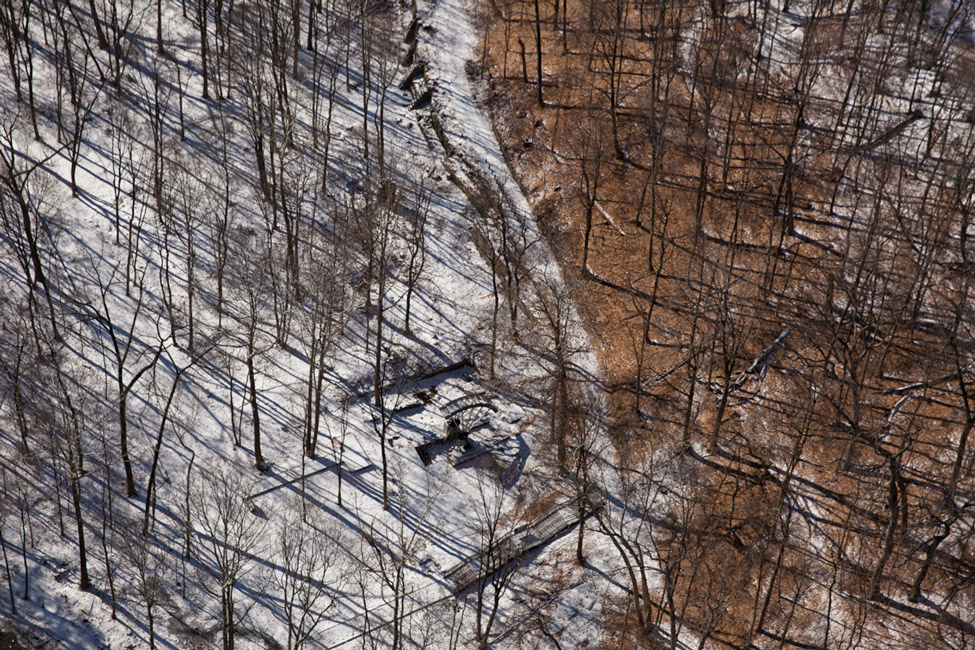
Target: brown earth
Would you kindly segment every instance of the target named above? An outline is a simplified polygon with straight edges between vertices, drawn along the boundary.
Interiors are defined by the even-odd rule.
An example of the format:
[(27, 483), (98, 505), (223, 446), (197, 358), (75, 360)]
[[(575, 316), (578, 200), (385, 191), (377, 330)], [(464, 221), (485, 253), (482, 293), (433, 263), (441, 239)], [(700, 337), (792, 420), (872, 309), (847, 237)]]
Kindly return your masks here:
[[(968, 288), (952, 275), (960, 214), (945, 197), (931, 200), (937, 219), (910, 207), (958, 166), (925, 160), (911, 163), (886, 139), (894, 119), (874, 125), (851, 146), (849, 129), (831, 115), (835, 98), (811, 92), (801, 111), (792, 99), (793, 71), (746, 74), (759, 27), (746, 12), (724, 24), (704, 19), (705, 5), (673, 3), (647, 17), (639, 5), (624, 5), (620, 23), (593, 16), (582, 3), (569, 2), (565, 29), (549, 3), (540, 8), (545, 106), (536, 103), (534, 3), (511, 1), (485, 7), (484, 54), (479, 72), (503, 149), (564, 269), (599, 358), (609, 392), (614, 440), (623, 457), (671, 445), (690, 454), (690, 511), (684, 521), (695, 544), (680, 546), (683, 573), (676, 583), (675, 602), (687, 624), (733, 647), (778, 645), (780, 639), (815, 645), (830, 635), (838, 642), (916, 647), (917, 643), (971, 637), (974, 620), (963, 604), (975, 598), (963, 575), (973, 560), (967, 539), (951, 536), (950, 553), (933, 567), (924, 586), (931, 599), (914, 605), (905, 597), (925, 555), (921, 550), (946, 516), (944, 493), (958, 446), (964, 467), (957, 490), (972, 492), (972, 460), (962, 441), (966, 352), (948, 348), (954, 312)], [(854, 16), (830, 14), (812, 21), (806, 56), (831, 59), (821, 70), (844, 82), (857, 68), (847, 36), (876, 27), (883, 14), (865, 11)], [(791, 331), (764, 371), (742, 373), (786, 329)], [(797, 131), (804, 137), (801, 159), (787, 180), (787, 160)], [(694, 28), (702, 30), (693, 62), (678, 52)], [(754, 624), (766, 591), (773, 592), (761, 632)], [(867, 593), (879, 564), (883, 596)], [(778, 564), (776, 589), (767, 586), (772, 564)], [(890, 529), (895, 538), (889, 558), (882, 553)], [(928, 268), (918, 249), (930, 243)]]

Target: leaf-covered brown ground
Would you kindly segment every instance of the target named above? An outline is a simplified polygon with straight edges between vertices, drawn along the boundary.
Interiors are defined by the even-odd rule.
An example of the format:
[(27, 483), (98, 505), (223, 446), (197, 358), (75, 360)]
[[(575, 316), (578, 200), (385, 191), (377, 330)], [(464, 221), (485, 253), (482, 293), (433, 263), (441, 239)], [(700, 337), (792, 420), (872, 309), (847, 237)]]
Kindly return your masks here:
[[(734, 646), (875, 647), (965, 646), (975, 635), (975, 595), (972, 581), (973, 463), (970, 444), (973, 343), (969, 290), (972, 268), (968, 230), (975, 144), (970, 110), (975, 76), (971, 46), (956, 34), (962, 8), (947, 3), (938, 12), (914, 3), (792, 2), (788, 12), (754, 3), (525, 2), (500, 0), (484, 7), (485, 37), (479, 73), (504, 151), (562, 264), (602, 366), (612, 408), (614, 440), (621, 451), (677, 447), (688, 490), (671, 500), (656, 562), (677, 566), (671, 613), (665, 593), (657, 593), (657, 622), (666, 633), (671, 615), (710, 639)], [(607, 624), (608, 633), (640, 646), (655, 637), (633, 631), (628, 606), (620, 603), (620, 617)], [(544, 107), (537, 104), (535, 6), (541, 20)], [(766, 366), (752, 363), (785, 329), (791, 332)], [(918, 596), (912, 589), (931, 549), (931, 562)]]

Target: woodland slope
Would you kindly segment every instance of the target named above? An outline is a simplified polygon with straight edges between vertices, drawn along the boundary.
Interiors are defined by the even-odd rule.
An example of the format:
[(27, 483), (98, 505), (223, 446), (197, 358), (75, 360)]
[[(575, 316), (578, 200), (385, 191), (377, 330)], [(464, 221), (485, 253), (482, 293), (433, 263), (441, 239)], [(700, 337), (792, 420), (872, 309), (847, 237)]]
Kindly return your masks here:
[[(614, 439), (623, 464), (625, 500), (647, 514), (645, 527), (617, 529), (629, 596), (618, 603), (617, 629), (624, 646), (674, 645), (682, 628), (729, 647), (966, 647), (975, 634), (972, 533), (975, 510), (973, 366), (972, 231), (975, 141), (973, 19), (971, 3), (806, 0), (689, 2), (494, 0), (482, 12), (486, 33), (478, 69), (505, 153), (563, 265), (606, 376)], [(666, 472), (679, 474), (679, 495), (656, 479)]]

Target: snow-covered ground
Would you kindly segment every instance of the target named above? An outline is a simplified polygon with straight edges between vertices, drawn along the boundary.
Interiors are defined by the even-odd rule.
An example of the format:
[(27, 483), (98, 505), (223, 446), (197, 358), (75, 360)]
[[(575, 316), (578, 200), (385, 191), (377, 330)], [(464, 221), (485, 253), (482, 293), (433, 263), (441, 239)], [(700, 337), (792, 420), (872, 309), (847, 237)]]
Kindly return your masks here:
[[(17, 600), (17, 618), (3, 598), (0, 613), (20, 627), (33, 626), (65, 648), (146, 647), (150, 640), (140, 565), (153, 579), (156, 641), (162, 648), (219, 644), (220, 599), (212, 591), (212, 562), (203, 550), (212, 539), (200, 510), (190, 511), (194, 557), (183, 557), (187, 504), (202, 495), (201, 509), (216, 511), (219, 485), (233, 485), (252, 534), (236, 593), (240, 621), (237, 647), (280, 647), (288, 639), (280, 588), (283, 533), (295, 526), (296, 502), (304, 502), (317, 529), (315, 544), (336, 549), (322, 598), (313, 609), (326, 613), (312, 636), (313, 647), (383, 647), (399, 632), (416, 647), (466, 647), (474, 644), (476, 592), (457, 600), (441, 571), (480, 551), (494, 521), (498, 537), (559, 504), (543, 502), (558, 491), (557, 474), (541, 452), (549, 436), (544, 321), (522, 318), (515, 333), (503, 321), (496, 380), (487, 381), (493, 302), (492, 274), (470, 238), (479, 215), (449, 179), (442, 149), (425, 139), (409, 94), (391, 85), (385, 112), (387, 146), (404, 186), (423, 184), (432, 190), (426, 264), (412, 300), (411, 332), (404, 331), (407, 286), (399, 263), (386, 289), (383, 352), (386, 408), (415, 406), (391, 416), (388, 434), (389, 508), (383, 509), (381, 420), (372, 404), (375, 322), (365, 320), (361, 293), (350, 295), (342, 329), (328, 351), (318, 459), (302, 459), (301, 448), (309, 349), (303, 334), (311, 316), (298, 310), (294, 334), (284, 346), (274, 344), (273, 287), (260, 283), (256, 380), (267, 472), (255, 471), (244, 365), (243, 289), (228, 289), (229, 311), (218, 328), (211, 272), (196, 299), (197, 352), (202, 340), (234, 351), (192, 362), (183, 331), (172, 333), (162, 294), (170, 290), (185, 320), (188, 241), (183, 233), (168, 240), (170, 260), (160, 250), (163, 228), (151, 213), (136, 237), (143, 242), (134, 267), (145, 274), (140, 287), (126, 291), (126, 249), (114, 242), (112, 89), (89, 87), (94, 108), (80, 155), (77, 198), (70, 197), (67, 150), (57, 149), (51, 109), (55, 84), (51, 65), (38, 65), (36, 81), (43, 142), (31, 142), (23, 109), (11, 143), (34, 160), (52, 156), (34, 190), (57, 209), (48, 229), (50, 259), (60, 283), (54, 294), (65, 321), (64, 375), (78, 379), (71, 392), (89, 417), (82, 438), (89, 467), (104, 457), (113, 471), (91, 466), (81, 480), (92, 590), (78, 590), (78, 551), (65, 469), (56, 488), (51, 470), (13, 460), (18, 436), (11, 428), (2, 433), (4, 471), (11, 482), (21, 481), (34, 501), (27, 557), (30, 600)], [(444, 0), (420, 5), (419, 53), (435, 86), (433, 106), (454, 149), (451, 172), (498, 179), (513, 209), (509, 215), (527, 242), (524, 302), (531, 311), (543, 297), (560, 293), (561, 275), (504, 160), (464, 70), (477, 40), (465, 0)], [(574, 536), (568, 535), (527, 557), (506, 590), (491, 637), (501, 645), (531, 644), (540, 610), (565, 647), (599, 646), (599, 605), (615, 585), (573, 568)], [(215, 103), (203, 99), (199, 76), (182, 77), (186, 141), (176, 143), (176, 113), (167, 114), (164, 126), (187, 176), (214, 182), (222, 166), (197, 163), (215, 158)], [(124, 376), (128, 382), (159, 348), (161, 362), (134, 384), (129, 400), (130, 442), (139, 496), (127, 500), (121, 487), (110, 344), (103, 316), (110, 314), (117, 335), (134, 340)], [(481, 394), (496, 408), (471, 438), (493, 450), (455, 468), (458, 447), (438, 449), (426, 466), (415, 447), (444, 433), (444, 409), (453, 399)], [(356, 83), (339, 88), (332, 146), (344, 190), (332, 190), (331, 205), (354, 199), (362, 117)], [(231, 182), (240, 233), (253, 250), (263, 227), (244, 127), (231, 119), (229, 157), (244, 161)], [(148, 558), (122, 543), (142, 526), (146, 482), (167, 393), (179, 368), (183, 371), (161, 440)], [(163, 18), (173, 66), (192, 71), (199, 59), (199, 37), (176, 3), (164, 3)], [(576, 372), (588, 385), (596, 420), (604, 418), (597, 365), (572, 305), (566, 316)], [(153, 5), (135, 11), (139, 66), (153, 60)], [(17, 517), (11, 506), (4, 531), (16, 590), (23, 590)], [(6, 260), (3, 283), (7, 296), (23, 296), (25, 289), (12, 261)], [(209, 232), (200, 222), (196, 253), (213, 272)], [(151, 138), (149, 126), (137, 115), (129, 125), (136, 148)], [(8, 75), (0, 81), (8, 125), (16, 104)], [(134, 215), (148, 193), (122, 197), (122, 214)], [(589, 556), (597, 571), (613, 570), (599, 544)], [(401, 260), (407, 239), (402, 235), (390, 247)], [(175, 290), (164, 282), (163, 265), (172, 264)], [(480, 370), (465, 367), (435, 372), (467, 359)], [(133, 73), (147, 91), (148, 68)], [(110, 609), (111, 590), (117, 590), (117, 614)], [(301, 52), (300, 67), (307, 72), (310, 54)], [(298, 112), (307, 111), (310, 96), (304, 92)], [(403, 32), (410, 18), (406, 11), (398, 20)], [(374, 102), (368, 119), (379, 120)]]

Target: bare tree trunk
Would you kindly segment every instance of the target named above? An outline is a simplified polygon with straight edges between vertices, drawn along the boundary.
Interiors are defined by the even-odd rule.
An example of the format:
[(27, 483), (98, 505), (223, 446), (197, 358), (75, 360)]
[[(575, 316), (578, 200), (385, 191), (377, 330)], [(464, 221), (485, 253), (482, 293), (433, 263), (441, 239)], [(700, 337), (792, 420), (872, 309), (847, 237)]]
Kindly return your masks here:
[(96, 33), (99, 49), (104, 50), (108, 50), (108, 41), (105, 35), (100, 21), (97, 12), (96, 6), (94, 0), (88, 0), (89, 7)]
[(896, 529), (897, 528), (899, 491), (898, 482), (899, 462), (895, 456), (888, 461), (889, 472), (888, 493), (888, 505), (889, 519), (886, 529), (881, 557), (872, 574), (868, 590), (868, 598), (875, 601), (881, 600), (882, 596), (880, 589), (880, 585), (887, 562), (892, 555)]
[(255, 467), (262, 472), (267, 471), (268, 467), (263, 457), (261, 447), (260, 409), (259, 408), (256, 387), (256, 377), (254, 360), (255, 354), (255, 347), (254, 343), (256, 324), (252, 322), (248, 334), (246, 365), (247, 365), (249, 398), (252, 413), (253, 425), (253, 440), (255, 460)]
[(542, 60), (541, 22), (540, 15), (539, 0), (534, 0), (535, 25), (535, 31), (536, 51), (537, 55), (536, 62), (537, 86), (537, 103), (539, 107), (544, 107), (544, 103), (542, 86), (543, 82), (542, 69), (543, 69)]
[(13, 589), (11, 573), (8, 558), (5, 540), (3, 536), (3, 527), (0, 523), (0, 548), (2, 548), (5, 568), (8, 585), (9, 596), (11, 607), (11, 612), (13, 616), (17, 616), (17, 611), (15, 598)]

